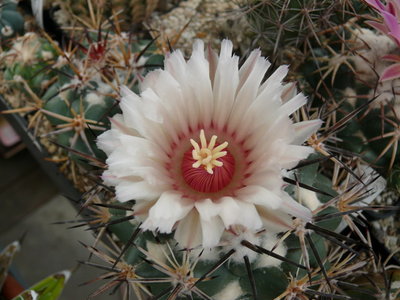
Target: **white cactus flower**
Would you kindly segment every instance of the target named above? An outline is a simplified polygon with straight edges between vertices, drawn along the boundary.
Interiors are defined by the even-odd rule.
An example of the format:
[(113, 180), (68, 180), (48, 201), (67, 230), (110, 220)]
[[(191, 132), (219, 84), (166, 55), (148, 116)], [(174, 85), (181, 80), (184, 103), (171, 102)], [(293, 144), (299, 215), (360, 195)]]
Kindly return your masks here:
[(307, 221), (311, 218), (311, 211), (292, 199), (283, 189), (282, 170), (293, 167), (313, 151), (311, 147), (300, 145), (321, 126), (321, 120), (314, 120), (294, 123), (289, 116), (307, 102), (303, 94), (296, 94), (288, 100), (287, 87), (281, 84), (288, 71), (288, 66), (281, 66), (268, 78), (263, 81), (270, 64), (261, 54), (260, 50), (254, 50), (239, 69), (239, 57), (232, 55), (232, 42), (223, 40), (219, 56), (210, 49), (205, 52), (203, 42), (197, 40), (194, 45), (191, 58), (186, 62), (181, 51), (175, 51), (166, 57), (164, 70), (151, 71), (143, 81), (140, 96), (121, 86), (122, 98), (120, 104), (122, 113), (113, 117), (111, 130), (104, 133), (98, 138), (98, 145), (108, 156), (108, 168), (102, 176), (106, 183), (115, 187), (117, 199), (122, 202), (135, 199), (134, 207), (137, 218), (143, 220), (142, 229), (168, 233), (175, 231), (175, 239), (184, 247), (212, 247), (217, 245), (223, 232), (236, 224), (252, 230), (265, 229), (269, 232), (280, 232), (291, 228), (292, 216)]

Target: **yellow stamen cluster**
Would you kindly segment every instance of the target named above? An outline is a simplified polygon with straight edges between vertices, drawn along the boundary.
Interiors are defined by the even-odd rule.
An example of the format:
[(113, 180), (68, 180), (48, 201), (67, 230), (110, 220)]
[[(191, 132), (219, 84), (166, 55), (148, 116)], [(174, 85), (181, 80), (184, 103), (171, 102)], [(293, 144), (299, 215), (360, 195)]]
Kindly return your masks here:
[(208, 145), (203, 128), (200, 132), (200, 139), (201, 149), (197, 142), (192, 139), (190, 141), (194, 149), (192, 151), (192, 157), (197, 161), (192, 165), (195, 169), (203, 165), (205, 169), (209, 174), (213, 174), (213, 168), (216, 166), (220, 167), (223, 166), (223, 162), (216, 160), (226, 155), (228, 151), (221, 151), (228, 146), (228, 142), (225, 142), (215, 147), (217, 136), (215, 135), (212, 136), (210, 141)]

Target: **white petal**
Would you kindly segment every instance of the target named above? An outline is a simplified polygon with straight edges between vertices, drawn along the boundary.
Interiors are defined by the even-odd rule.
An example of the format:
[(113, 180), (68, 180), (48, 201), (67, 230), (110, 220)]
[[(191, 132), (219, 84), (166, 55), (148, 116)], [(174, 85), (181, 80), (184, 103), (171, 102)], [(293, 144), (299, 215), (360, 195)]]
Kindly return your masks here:
[(158, 95), (150, 88), (146, 89), (141, 93), (142, 109), (144, 115), (147, 119), (160, 124), (164, 123), (165, 120), (162, 109), (162, 105), (160, 105), (161, 100), (160, 99)]
[(272, 232), (277, 233), (285, 231), (293, 229), (292, 228), (292, 217), (288, 214), (279, 210), (271, 210), (261, 206), (256, 206), (258, 213), (261, 218), (263, 222), (264, 226), (268, 232)]
[(232, 56), (232, 50), (233, 46), (230, 41), (224, 40), (222, 44), (213, 86), (214, 104), (213, 120), (218, 129), (222, 129), (225, 125), (232, 108), (236, 93), (236, 91), (239, 81), (238, 61), (239, 61), (237, 56)]
[(312, 214), (310, 210), (296, 201), (292, 198), (285, 192), (282, 192), (282, 196), (283, 202), (281, 208), (282, 211), (291, 215), (295, 217), (300, 218), (307, 222), (312, 220)]
[(142, 107), (140, 97), (124, 86), (121, 86), (120, 91), (122, 97), (120, 103), (120, 107), (123, 113), (124, 117), (125, 125), (129, 126), (129, 127), (133, 128), (143, 135), (145, 131), (143, 126), (145, 122), (142, 112)]
[(207, 47), (206, 56), (207, 61), (208, 59), (209, 65), (209, 76), (213, 87), (214, 83), (215, 75), (217, 67), (218, 61), (218, 54), (209, 46)]
[(289, 169), (297, 165), (300, 160), (307, 158), (310, 154), (314, 152), (314, 150), (312, 147), (302, 146), (293, 145), (289, 145), (285, 147), (283, 152), (280, 157), (280, 163), (283, 168), (288, 169)]
[(290, 120), (286, 115), (274, 116), (274, 121), (270, 121), (270, 124), (266, 123), (253, 131), (246, 139), (244, 145), (248, 149), (253, 149), (249, 154), (248, 159), (254, 163), (249, 170), (253, 172), (255, 168), (266, 162), (275, 161), (275, 163), (279, 163), (279, 158), (284, 148), (288, 145), (289, 141), (284, 139), (293, 131), (293, 128)]
[(244, 202), (244, 201), (237, 200), (237, 204), (239, 208), (240, 213), (237, 215), (235, 224), (239, 224), (249, 229), (256, 230), (261, 228), (263, 224), (254, 204)]
[(254, 68), (258, 60), (261, 56), (261, 52), (260, 49), (254, 49), (250, 54), (244, 63), (240, 68), (239, 73), (240, 81), (238, 86), (238, 90), (240, 90), (243, 85), (247, 80), (249, 76)]
[(180, 245), (180, 246), (184, 248), (191, 249), (201, 245), (202, 241), (202, 234), (199, 214), (196, 209), (192, 209), (188, 215), (179, 222), (176, 228), (175, 234), (174, 236), (177, 241)]
[(295, 139), (290, 143), (294, 144), (298, 144), (297, 145), (301, 144), (305, 141), (314, 133), (320, 128), (323, 122), (322, 120), (318, 119), (314, 120), (305, 121), (294, 124), (296, 135)]
[(116, 192), (116, 196), (119, 201), (123, 202), (135, 199), (136, 200), (153, 200), (158, 199), (162, 192), (158, 187), (149, 185), (146, 181), (136, 181), (138, 182), (130, 181), (124, 181), (115, 186)]
[(120, 93), (123, 99), (124, 98), (130, 98), (138, 100), (139, 98), (139, 96), (129, 89), (127, 86), (123, 85), (121, 86), (120, 87)]
[(296, 83), (292, 82), (288, 82), (290, 83), (284, 84), (284, 91), (283, 91), (281, 96), (282, 98), (282, 102), (285, 103), (297, 95), (297, 92)]
[(164, 66), (165, 64), (165, 70), (171, 74), (178, 82), (183, 82), (185, 79), (186, 73), (186, 69), (187, 65), (184, 57), (182, 52), (180, 50), (176, 50), (169, 55), (165, 59)]
[(237, 197), (243, 201), (259, 205), (264, 206), (271, 209), (276, 209), (280, 207), (282, 203), (282, 201), (280, 197), (274, 193), (260, 186), (247, 186), (237, 191)]
[(195, 55), (200, 55), (204, 57), (204, 42), (200, 39), (196, 39), (193, 44), (193, 47), (192, 56)]
[(280, 109), (281, 112), (289, 116), (290, 115), (296, 111), (301, 107), (306, 104), (307, 100), (307, 98), (301, 93), (300, 93), (282, 105)]
[(146, 180), (149, 184), (156, 185), (170, 184), (172, 179), (169, 176), (168, 172), (163, 166), (162, 161), (154, 160), (145, 153), (141, 152), (129, 152), (125, 147), (120, 147), (111, 153), (106, 161), (108, 165), (108, 174), (117, 178), (121, 178), (129, 176), (139, 176)]
[(283, 88), (280, 82), (273, 82), (268, 89), (264, 89), (251, 104), (249, 108), (243, 113), (242, 120), (240, 126), (237, 130), (237, 139), (240, 141), (244, 140), (247, 136), (251, 135), (255, 132), (259, 131), (264, 132), (269, 129), (271, 123), (275, 123), (281, 116), (278, 114), (281, 103), (281, 99), (280, 96), (283, 90)]
[(110, 118), (111, 126), (111, 128), (119, 131), (124, 134), (135, 136), (139, 136), (140, 135), (138, 131), (135, 129), (128, 127), (126, 124), (124, 116), (121, 114), (117, 114)]
[(153, 200), (155, 201), (137, 201), (133, 206), (135, 218), (136, 219), (139, 221), (144, 221), (147, 217), (149, 213), (149, 210), (156, 204), (157, 200)]
[(140, 91), (143, 91), (154, 86), (158, 79), (160, 72), (159, 68), (155, 70), (151, 71), (148, 73), (146, 75), (144, 79), (140, 84)]
[(263, 187), (272, 192), (277, 193), (280, 191), (284, 183), (281, 177), (281, 172), (280, 168), (257, 168), (256, 172), (252, 173), (252, 175), (245, 179), (244, 182), (245, 185), (258, 185)]
[(187, 64), (188, 71), (186, 81), (191, 82), (190, 89), (194, 95), (187, 95), (192, 99), (194, 103), (189, 106), (191, 126), (193, 128), (197, 128), (198, 124), (202, 124), (203, 128), (210, 126), (212, 118), (214, 106), (214, 99), (211, 80), (209, 76), (209, 64), (204, 55), (204, 46), (202, 42), (196, 44), (194, 47), (194, 51), (190, 59)]
[(219, 214), (225, 226), (225, 228), (229, 228), (231, 225), (235, 224), (239, 217), (241, 213), (239, 207), (240, 206), (236, 203), (239, 202), (231, 197), (223, 197), (218, 201)]
[(203, 199), (205, 200), (196, 201), (195, 204), (194, 204), (202, 220), (209, 221), (214, 217), (218, 215), (220, 211), (220, 207), (210, 199)]
[(289, 70), (287, 65), (281, 65), (283, 66), (279, 66), (277, 70), (268, 78), (260, 88), (259, 93), (260, 94), (267, 89), (267, 90), (270, 89), (271, 85), (275, 83), (280, 83), (286, 76)]
[(115, 186), (122, 181), (113, 174), (113, 173), (108, 170), (105, 170), (102, 175), (101, 178), (104, 182), (106, 185), (111, 186)]
[(162, 233), (170, 233), (175, 223), (185, 217), (193, 207), (193, 204), (189, 201), (182, 199), (182, 195), (180, 193), (172, 191), (168, 191), (163, 193), (156, 203), (149, 211), (149, 215), (145, 222), (140, 226), (144, 230), (157, 230)]
[(120, 144), (129, 154), (137, 156), (143, 155), (144, 156), (153, 158), (159, 161), (165, 162), (169, 158), (164, 152), (159, 149), (156, 144), (149, 140), (144, 138), (130, 135), (120, 134), (118, 137)]
[(107, 131), (106, 131), (97, 137), (97, 146), (108, 155), (110, 155), (114, 149), (115, 149), (120, 146), (120, 144), (119, 139), (115, 137), (118, 136), (119, 132), (118, 130), (112, 129)]
[[(160, 108), (160, 112), (162, 112), (164, 120), (169, 120), (164, 122), (164, 126), (170, 122), (173, 126), (168, 132), (175, 132), (175, 137), (179, 132), (188, 133), (188, 115), (186, 106), (187, 99), (184, 99), (181, 86), (174, 78), (169, 72), (163, 71), (160, 75), (153, 89), (158, 96), (156, 100), (157, 104)], [(170, 130), (174, 129), (174, 131)]]
[(125, 124), (130, 127), (138, 131), (140, 135), (157, 143), (164, 151), (168, 151), (167, 147), (169, 144), (168, 139), (163, 132), (163, 124), (158, 123), (162, 118), (155, 105), (157, 101), (157, 96), (151, 97), (152, 93), (148, 89), (143, 94), (147, 97), (145, 101), (127, 88), (125, 87), (121, 87), (121, 93), (123, 96), (120, 103), (120, 106), (123, 112)]
[[(258, 57), (255, 62), (251, 62), (251, 66), (246, 67), (251, 70), (244, 71), (247, 78), (247, 80), (243, 82), (241, 87), (237, 94), (230, 118), (228, 124), (228, 131), (233, 132), (237, 130), (242, 125), (243, 119), (243, 115), (248, 109), (253, 101), (255, 101), (258, 91), (259, 87), (264, 76), (270, 65), (271, 64), (262, 57)], [(251, 55), (248, 60), (254, 59)], [(240, 80), (244, 80), (241, 77)], [(248, 74), (245, 73), (251, 72)]]
[(202, 237), (203, 242), (202, 244), (203, 248), (210, 248), (215, 247), (218, 243), (224, 230), (224, 226), (220, 218), (218, 217), (212, 217), (211, 219), (207, 220), (205, 220), (201, 219)]

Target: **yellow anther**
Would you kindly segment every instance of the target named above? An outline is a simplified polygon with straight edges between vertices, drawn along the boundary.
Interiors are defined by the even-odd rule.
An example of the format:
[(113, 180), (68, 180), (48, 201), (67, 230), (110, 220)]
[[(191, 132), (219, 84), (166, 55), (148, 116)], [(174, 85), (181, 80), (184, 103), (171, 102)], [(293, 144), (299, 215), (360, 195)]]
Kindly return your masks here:
[(228, 146), (228, 142), (224, 142), (216, 147), (215, 146), (217, 140), (217, 136), (215, 135), (212, 136), (207, 146), (207, 142), (203, 128), (200, 132), (200, 145), (192, 139), (189, 139), (193, 147), (192, 154), (193, 159), (197, 161), (191, 165), (195, 168), (202, 166), (209, 174), (213, 174), (213, 169), (215, 166), (219, 167), (223, 166), (223, 162), (216, 160), (226, 155), (228, 151), (221, 151)]

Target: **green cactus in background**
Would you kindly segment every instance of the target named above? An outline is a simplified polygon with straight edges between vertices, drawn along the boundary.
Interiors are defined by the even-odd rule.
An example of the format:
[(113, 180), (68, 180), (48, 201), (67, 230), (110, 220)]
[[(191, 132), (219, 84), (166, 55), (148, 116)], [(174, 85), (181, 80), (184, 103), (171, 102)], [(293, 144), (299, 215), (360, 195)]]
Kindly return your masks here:
[[(393, 115), (392, 110), (398, 111), (394, 106), (397, 88), (377, 82), (377, 76), (385, 63), (381, 58), (386, 54), (396, 53), (396, 46), (389, 38), (368, 29), (360, 28), (365, 20), (361, 16), (369, 14), (369, 8), (361, 1), (309, 1), (290, 0), (286, 1), (251, 1), (246, 7), (248, 12), (247, 17), (251, 25), (255, 40), (278, 63), (290, 63), (292, 72), (291, 74), (313, 101), (324, 106), (326, 111), (338, 110), (332, 116), (343, 117), (355, 110), (358, 111), (347, 124), (346, 129), (337, 133), (341, 141), (340, 146), (362, 156), (364, 160), (376, 166), (379, 173), (387, 175), (391, 168), (398, 164), (399, 151), (394, 132), (398, 131), (398, 116)], [(374, 98), (380, 98), (370, 104), (366, 102)]]
[[(109, 118), (119, 111), (116, 100), (118, 81), (131, 86), (137, 85), (139, 78), (154, 67), (153, 63), (162, 64), (162, 56), (154, 54), (154, 47), (146, 47), (151, 41), (134, 42), (130, 45), (115, 43), (121, 37), (115, 34), (107, 34), (108, 40), (92, 40), (86, 41), (81, 44), (82, 51), (77, 51), (74, 57), (70, 58), (68, 63), (59, 67), (63, 75), (59, 75), (59, 80), (50, 87), (43, 96), (43, 112), (56, 129), (48, 135), (57, 135), (58, 143), (82, 153), (104, 159), (103, 153), (96, 148), (95, 141), (98, 134), (110, 127)], [(124, 66), (118, 66), (108, 65), (109, 61), (120, 63), (117, 56), (122, 54), (111, 47), (121, 47), (130, 55), (128, 64)], [(73, 154), (72, 158), (82, 161), (82, 157)], [(107, 43), (111, 43), (110, 47)]]
[[(15, 89), (25, 91), (28, 104), (32, 99), (32, 93), (37, 101), (32, 109), (46, 116), (55, 129), (41, 136), (56, 136), (59, 144), (85, 154), (104, 159), (103, 153), (97, 149), (95, 144), (96, 136), (110, 126), (108, 118), (115, 114), (118, 110), (117, 101), (118, 85), (125, 84), (136, 89), (139, 81), (147, 72), (162, 65), (163, 56), (155, 53), (155, 47), (150, 40), (130, 40), (130, 36), (116, 32), (105, 32), (99, 29), (97, 33), (84, 36), (80, 39), (71, 40), (71, 45), (74, 49), (71, 53), (63, 50), (55, 43), (32, 33), (28, 33), (15, 40), (13, 47), (2, 55), (7, 67), (4, 71), (4, 79), (8, 82), (8, 86)], [(82, 157), (71, 155), (77, 162), (82, 161)]]
[[(87, 163), (91, 156), (97, 160), (105, 159), (104, 154), (96, 148), (95, 142), (97, 135), (110, 127), (109, 118), (119, 111), (117, 99), (120, 85), (124, 84), (138, 91), (138, 84), (147, 72), (162, 65), (163, 56), (157, 53), (152, 41), (148, 39), (140, 39), (124, 32), (114, 26), (112, 31), (97, 28), (88, 33), (83, 30), (81, 35), (73, 35), (64, 49), (48, 37), (40, 37), (34, 33), (30, 32), (14, 40), (13, 47), (1, 54), (1, 60), (4, 64), (3, 77), (11, 97), (18, 99), (19, 106), (23, 106), (7, 113), (22, 112), (28, 112), (29, 124), (41, 138), (49, 138), (60, 146), (76, 152), (63, 151), (73, 161), (91, 169)], [(14, 95), (22, 93), (19, 97)]]
[(22, 35), (24, 31), (24, 19), (17, 9), (17, 5), (15, 1), (9, 0), (4, 0), (0, 5), (0, 40), (1, 44), (4, 41), (9, 40), (14, 37), (18, 35)]
[(3, 58), (7, 66), (4, 72), (4, 79), (16, 85), (21, 85), (22, 89), (27, 88), (20, 84), (23, 80), (26, 82), (30, 89), (40, 97), (57, 74), (50, 69), (56, 58), (56, 51), (52, 45), (45, 39), (33, 33), (28, 33), (16, 39), (11, 49), (3, 54)]
[(353, 19), (355, 14), (360, 15), (366, 11), (366, 6), (358, 1), (344, 0), (346, 1), (331, 1), (325, 0), (321, 1), (309, 0), (280, 0), (278, 1), (249, 1), (246, 8), (248, 12), (247, 17), (254, 33), (255, 43), (262, 44), (262, 48), (272, 54), (274, 58), (278, 52), (281, 55), (285, 54), (285, 50), (295, 50), (291, 48), (296, 48), (301, 52), (307, 52), (317, 45), (323, 45), (326, 33), (336, 34), (333, 31)]

